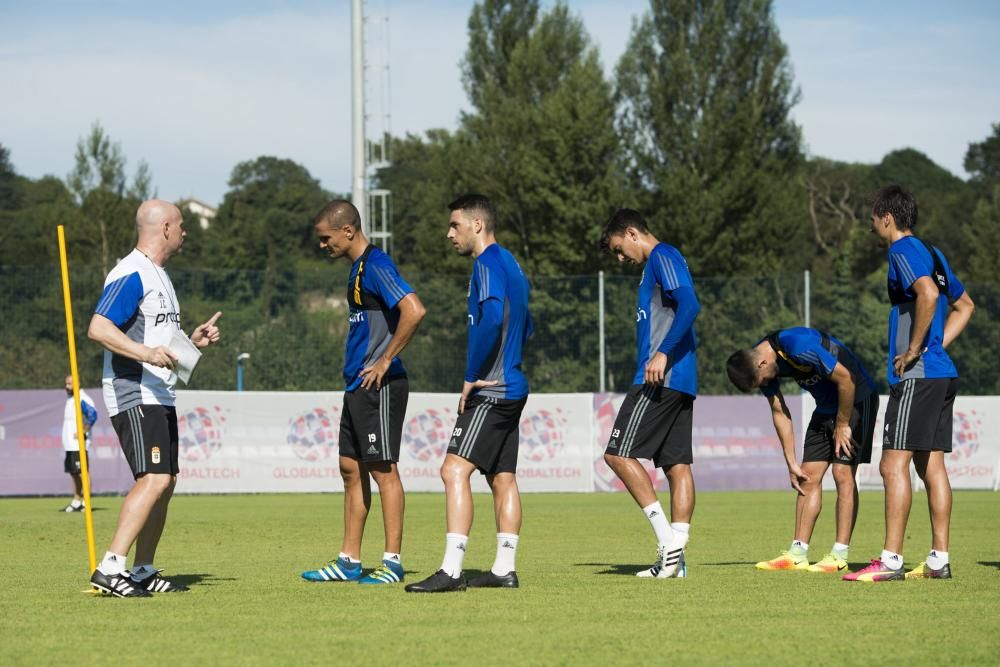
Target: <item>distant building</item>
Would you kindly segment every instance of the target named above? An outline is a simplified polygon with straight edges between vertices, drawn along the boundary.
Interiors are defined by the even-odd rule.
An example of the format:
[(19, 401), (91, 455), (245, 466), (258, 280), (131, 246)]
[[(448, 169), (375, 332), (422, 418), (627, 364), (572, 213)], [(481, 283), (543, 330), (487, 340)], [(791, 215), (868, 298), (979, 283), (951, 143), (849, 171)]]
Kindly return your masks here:
[(203, 230), (208, 228), (215, 217), (217, 213), (217, 209), (202, 201), (193, 197), (189, 197), (178, 201), (177, 206), (181, 209), (187, 209), (198, 218), (200, 226)]

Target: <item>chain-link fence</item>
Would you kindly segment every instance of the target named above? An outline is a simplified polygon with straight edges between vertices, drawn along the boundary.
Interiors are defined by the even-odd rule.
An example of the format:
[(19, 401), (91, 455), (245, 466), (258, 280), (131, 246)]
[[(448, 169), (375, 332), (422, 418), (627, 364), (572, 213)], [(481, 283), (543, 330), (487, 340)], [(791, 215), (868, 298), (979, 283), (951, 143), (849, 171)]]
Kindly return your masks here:
[[(189, 387), (199, 389), (233, 389), (236, 384), (236, 356), (249, 352), (243, 381), (247, 390), (333, 390), (343, 388), (341, 373), (347, 327), (347, 267), (344, 263), (312, 269), (256, 271), (169, 269), (182, 306), (184, 328), (188, 331), (221, 309), (222, 344), (206, 353)], [(852, 346), (884, 388), (888, 307), (883, 278), (850, 282), (813, 279), (808, 300), (802, 274), (762, 277), (696, 278), (696, 292), (703, 308), (696, 323), (701, 394), (733, 393), (724, 372), (725, 360), (734, 349), (752, 344), (772, 329), (804, 324), (808, 301), (812, 325), (825, 330)], [(542, 277), (532, 279), (532, 310), (536, 331), (526, 350), (525, 366), (534, 392), (588, 392), (602, 389), (602, 359), (605, 390), (625, 391), (636, 371), (635, 312), (639, 274)], [(0, 389), (60, 387), (68, 367), (65, 327), (58, 267), (0, 267)], [(467, 275), (405, 274), (429, 313), (403, 356), (413, 391), (459, 391), (465, 362)], [(999, 394), (1000, 380), (995, 359), (1000, 353), (1000, 327), (993, 326), (1000, 301), (999, 284), (968, 284), (967, 289), (979, 307), (973, 321), (951, 351), (962, 376), (963, 394)], [(85, 336), (87, 326), (105, 275), (95, 267), (74, 267), (72, 274), (73, 304), (81, 375), (84, 385), (96, 386), (101, 374), (101, 350)], [(601, 351), (600, 295), (604, 286), (604, 355)]]

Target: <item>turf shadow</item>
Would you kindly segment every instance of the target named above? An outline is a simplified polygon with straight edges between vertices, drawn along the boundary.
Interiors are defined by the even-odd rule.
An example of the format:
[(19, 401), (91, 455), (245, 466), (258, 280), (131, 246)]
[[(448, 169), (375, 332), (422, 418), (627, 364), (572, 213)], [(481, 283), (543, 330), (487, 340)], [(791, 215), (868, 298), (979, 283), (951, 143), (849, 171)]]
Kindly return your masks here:
[(236, 577), (218, 577), (209, 573), (199, 573), (195, 574), (185, 574), (171, 575), (167, 578), (172, 582), (188, 586), (192, 586), (201, 584), (210, 586), (215, 584), (212, 582), (221, 581), (237, 581)]
[(595, 574), (604, 575), (635, 576), (637, 572), (646, 569), (650, 567), (649, 563), (637, 564), (619, 564), (597, 563), (576, 563), (575, 566), (584, 567), (606, 567), (607, 569), (595, 572)]
[(726, 561), (724, 562), (716, 562), (702, 563), (702, 565), (715, 566), (735, 566), (754, 565), (757, 563), (754, 561)]
[(983, 566), (996, 568), (1000, 570), (1000, 561), (978, 561), (978, 564)]

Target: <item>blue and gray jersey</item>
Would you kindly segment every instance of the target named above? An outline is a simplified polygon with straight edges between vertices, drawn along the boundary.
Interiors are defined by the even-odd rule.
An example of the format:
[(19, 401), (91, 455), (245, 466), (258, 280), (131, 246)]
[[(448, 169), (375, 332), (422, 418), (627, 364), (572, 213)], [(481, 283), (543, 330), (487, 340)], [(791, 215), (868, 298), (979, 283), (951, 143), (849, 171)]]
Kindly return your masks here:
[(813, 328), (796, 327), (778, 331), (757, 343), (767, 339), (777, 354), (778, 377), (760, 387), (761, 393), (768, 398), (776, 395), (780, 387), (780, 380), (784, 378), (794, 379), (801, 388), (809, 392), (816, 401), (816, 414), (825, 415), (837, 414), (839, 400), (837, 385), (829, 378), (838, 362), (850, 372), (856, 383), (854, 403), (859, 403), (867, 399), (876, 389), (876, 385), (856, 355), (845, 345), (835, 338)]
[[(652, 251), (645, 265), (639, 289), (636, 317), (637, 347), (637, 368), (632, 384), (643, 384), (646, 365), (659, 350), (669, 357), (664, 382), (665, 387), (693, 396), (697, 395), (696, 337), (693, 322), (699, 308), (693, 289), (693, 281), (685, 259), (677, 249), (667, 243), (659, 243)], [(684, 307), (679, 318), (678, 316), (682, 303)]]
[(479, 396), (512, 400), (524, 398), (529, 392), (528, 382), (522, 368), (523, 345), (532, 332), (532, 322), (529, 310), (529, 283), (514, 256), (495, 242), (488, 247), (475, 259), (468, 295), (468, 347), (465, 380), (471, 382), (478, 380), (498, 381), (496, 385), (482, 388), (476, 392)]
[[(926, 245), (915, 236), (909, 235), (894, 242), (889, 249), (889, 265), (887, 286), (892, 304), (889, 321), (887, 377), (890, 385), (894, 385), (905, 379), (916, 378), (949, 378), (958, 377), (957, 370), (942, 344), (945, 323), (948, 315), (950, 303), (960, 298), (965, 291), (964, 286), (951, 269), (942, 252), (933, 248), (937, 263)], [(895, 372), (893, 359), (908, 350), (916, 308), (916, 297), (912, 287), (918, 279), (925, 276), (932, 278), (939, 290), (938, 300), (927, 336), (921, 346), (923, 352), (917, 362), (900, 377)], [(936, 263), (942, 273), (938, 275)]]
[[(392, 259), (376, 246), (369, 245), (365, 252), (353, 263), (348, 283), (348, 301), (350, 309), (350, 320), (343, 373), (347, 391), (353, 391), (361, 385), (360, 371), (376, 362), (384, 353), (396, 330), (399, 320), (398, 302), (413, 291), (400, 275)], [(405, 369), (400, 357), (394, 357), (384, 379), (405, 376)]]
[[(175, 332), (181, 329), (180, 308), (171, 282), (165, 270), (136, 249), (118, 263), (107, 276), (102, 295), (95, 309), (95, 313), (109, 319), (132, 340), (150, 347), (168, 346)], [(138, 405), (174, 405), (177, 376), (169, 369), (150, 365), (104, 350), (103, 393), (108, 413), (112, 416)]]

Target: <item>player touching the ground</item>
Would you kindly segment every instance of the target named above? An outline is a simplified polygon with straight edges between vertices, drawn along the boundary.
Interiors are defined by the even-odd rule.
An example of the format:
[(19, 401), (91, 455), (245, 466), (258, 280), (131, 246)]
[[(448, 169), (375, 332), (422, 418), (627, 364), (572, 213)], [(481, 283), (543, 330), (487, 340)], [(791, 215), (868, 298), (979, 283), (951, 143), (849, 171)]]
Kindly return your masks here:
[[(356, 581), (363, 584), (399, 583), (404, 577), (401, 553), (404, 512), (404, 493), (398, 470), (403, 423), (408, 399), (408, 382), (405, 369), (399, 355), (409, 342), (426, 313), (421, 301), (399, 274), (391, 258), (369, 242), (363, 232), (359, 212), (350, 202), (338, 199), (329, 202), (315, 218), (315, 230), (320, 246), (334, 259), (346, 256), (352, 263), (347, 288), (350, 316), (343, 375), (346, 383), (339, 435), (339, 465), (344, 484), (344, 532), (341, 550), (337, 559), (316, 570), (303, 572), (302, 577), (310, 581)], [(385, 532), (385, 549), (381, 565), (366, 576), (362, 577), (361, 548), (363, 532), (371, 504), (371, 477), (378, 484)]]
[[(181, 327), (180, 306), (170, 279), (163, 267), (181, 249), (185, 234), (180, 209), (166, 201), (150, 200), (141, 203), (136, 215), (137, 241), (135, 249), (117, 264), (107, 276), (103, 292), (89, 326), (88, 336), (104, 347), (103, 389), (105, 404), (136, 482), (124, 500), (110, 547), (90, 580), (96, 588), (118, 597), (143, 597), (152, 593), (184, 591), (188, 588), (161, 577), (152, 563), (163, 530), (178, 471), (178, 440), (175, 394), (176, 375), (172, 370), (176, 357), (168, 346)], [(189, 340), (200, 349), (219, 341), (220, 335), (216, 322), (222, 313), (216, 313), (211, 319), (195, 328)], [(134, 542), (136, 546), (133, 569), (125, 569), (127, 555)]]
[(871, 229), (889, 248), (888, 288), (890, 303), (887, 374), (891, 392), (884, 420), (883, 449), (880, 469), (885, 489), (886, 534), (883, 552), (867, 568), (844, 576), (844, 580), (874, 582), (904, 579), (902, 548), (912, 497), (909, 469), (911, 459), (926, 488), (932, 529), (932, 543), (928, 558), (904, 576), (908, 578), (951, 578), (948, 549), (952, 495), (944, 457), (952, 448), (952, 416), (958, 381), (957, 369), (945, 350), (964, 330), (976, 307), (941, 252), (912, 234), (919, 218), (915, 197), (896, 184), (878, 190), (872, 201)]
[[(605, 461), (622, 481), (651, 524), (657, 541), (656, 563), (636, 576), (663, 578), (687, 575), (684, 554), (695, 503), (695, 487), (691, 471), (692, 455), (693, 402), (697, 393), (696, 338), (693, 325), (700, 309), (686, 261), (677, 249), (656, 239), (650, 232), (641, 215), (635, 210), (619, 209), (605, 225), (600, 243), (617, 257), (618, 261), (645, 266), (639, 288), (637, 314), (638, 367), (631, 386), (617, 416), (605, 454)], [(669, 524), (652, 483), (638, 458), (649, 459), (667, 474), (671, 494), (671, 520)]]
[[(858, 514), (858, 492), (855, 480), (857, 465), (871, 461), (872, 442), (878, 408), (878, 397), (875, 384), (857, 357), (840, 341), (815, 329), (796, 327), (774, 332), (747, 349), (737, 350), (727, 361), (727, 373), (733, 384), (743, 393), (758, 388), (768, 401), (775, 429), (788, 467), (791, 485), (797, 492), (794, 538), (789, 549), (774, 559), (757, 563), (760, 570), (804, 570), (829, 573), (846, 571), (849, 545)], [(822, 507), (822, 480), (831, 464), (837, 488), (836, 540), (830, 553), (811, 566), (808, 561), (808, 546)], [(792, 419), (780, 389), (781, 378), (792, 378), (815, 398), (816, 407), (806, 429), (802, 465), (796, 462)]]
[[(65, 472), (70, 475), (73, 483), (73, 497), (71, 503), (62, 509), (63, 513), (80, 512), (84, 510), (83, 491), (79, 445), (77, 433), (76, 412), (73, 400), (73, 391), (72, 376), (68, 375), (65, 379), (65, 387), (67, 394), (67, 399), (64, 409), (62, 436), (62, 441), (65, 452), (64, 465)], [(92, 398), (82, 388), (79, 393), (81, 409), (83, 420), (86, 449), (89, 455), (91, 440), (91, 428), (96, 422), (98, 415)]]
[(522, 516), (520, 498), (516, 478), (520, 417), (530, 389), (522, 367), (522, 348), (532, 329), (528, 281), (513, 255), (497, 243), (494, 236), (497, 214), (491, 201), (482, 195), (468, 194), (451, 202), (448, 237), (459, 254), (475, 258), (468, 293), (468, 342), (466, 371), (458, 408), (459, 416), (440, 472), (446, 489), (447, 534), (445, 555), (440, 569), (424, 581), (406, 586), (407, 592), (441, 592), (466, 589), (462, 563), (473, 520), (471, 476), (477, 468), (485, 475), (493, 495), (497, 534), (497, 554), (492, 569), (468, 582), (468, 587), (519, 587), (514, 565)]

